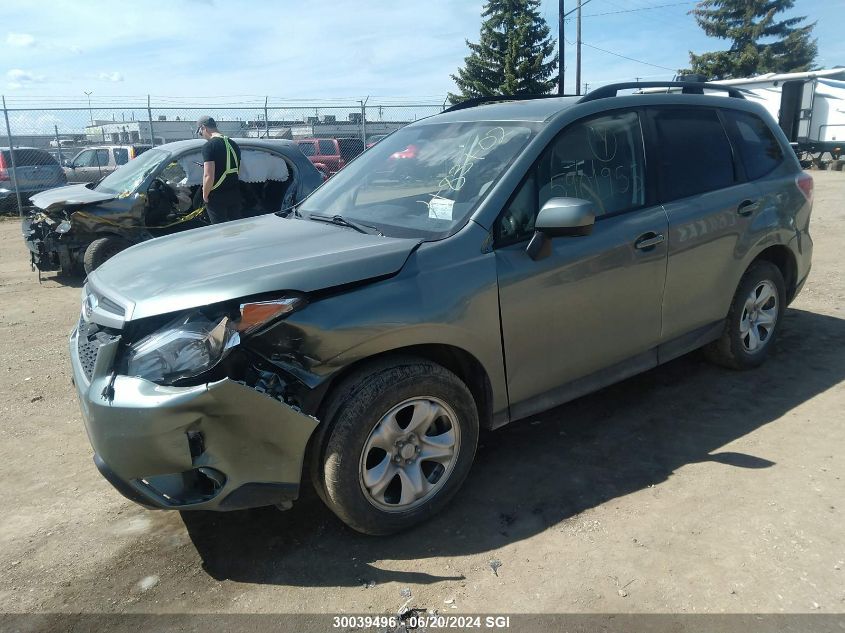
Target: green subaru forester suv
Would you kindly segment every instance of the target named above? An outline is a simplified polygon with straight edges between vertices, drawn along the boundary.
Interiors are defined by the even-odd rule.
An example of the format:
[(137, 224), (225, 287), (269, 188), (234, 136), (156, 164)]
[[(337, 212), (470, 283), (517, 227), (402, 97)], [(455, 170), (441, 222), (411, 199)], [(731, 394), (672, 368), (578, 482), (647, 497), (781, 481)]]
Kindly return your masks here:
[(287, 508), (297, 498), (304, 471), (327, 505), (346, 523), (363, 533), (386, 534), (417, 524), (439, 510), (456, 494), (471, 468), (480, 428), (491, 429), (535, 414), (701, 347), (717, 363), (739, 370), (758, 366), (775, 346), (784, 311), (803, 286), (811, 266), (810, 218), (813, 186), (772, 117), (737, 90), (709, 84), (667, 83), (659, 94), (651, 83), (607, 86), (580, 98), (490, 99), (464, 103), (401, 129), (370, 148), (298, 205), (277, 214), (201, 228), (140, 244), (121, 253), (89, 275), (83, 293), (82, 314), (69, 342), (74, 378), (98, 469), (126, 497), (151, 508), (225, 510), (271, 505)]

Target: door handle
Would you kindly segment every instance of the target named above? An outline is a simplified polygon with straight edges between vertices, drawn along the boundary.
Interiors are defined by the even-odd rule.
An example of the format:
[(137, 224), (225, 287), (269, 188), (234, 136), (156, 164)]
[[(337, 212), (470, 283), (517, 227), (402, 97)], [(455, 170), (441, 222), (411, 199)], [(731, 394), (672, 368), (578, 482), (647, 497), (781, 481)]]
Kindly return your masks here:
[(759, 208), (760, 204), (760, 200), (753, 200), (747, 199), (738, 204), (737, 211), (738, 215), (746, 217), (751, 215)]
[(665, 238), (663, 234), (658, 234), (650, 232), (639, 237), (635, 242), (635, 248), (642, 250), (647, 250), (652, 248), (665, 241)]

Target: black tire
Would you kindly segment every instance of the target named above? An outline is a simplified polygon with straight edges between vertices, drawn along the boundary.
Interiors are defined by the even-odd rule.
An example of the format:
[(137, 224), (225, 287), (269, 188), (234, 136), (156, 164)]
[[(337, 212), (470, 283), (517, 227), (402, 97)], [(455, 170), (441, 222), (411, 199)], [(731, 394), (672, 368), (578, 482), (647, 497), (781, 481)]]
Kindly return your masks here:
[[(350, 527), (365, 534), (384, 535), (407, 529), (431, 517), (444, 507), (457, 491), (467, 476), (473, 461), (478, 440), (479, 424), (475, 402), (466, 385), (450, 371), (439, 365), (421, 358), (407, 357), (378, 363), (350, 377), (336, 388), (324, 408), (325, 424), (316, 436), (311, 456), (311, 478), (320, 497), (333, 512)], [(374, 505), (364, 490), (360, 475), (364, 449), (371, 433), (385, 414), (406, 400), (419, 397), (439, 399), (452, 410), (459, 432), (459, 447), (450, 468), (441, 475), (442, 481), (428, 499), (424, 497), (408, 510), (384, 510)]]
[[(720, 338), (704, 347), (704, 352), (707, 359), (722, 366), (738, 370), (755, 368), (762, 364), (771, 351), (778, 333), (786, 305), (786, 292), (783, 277), (778, 267), (767, 261), (757, 261), (749, 268), (742, 278), (733, 299), (724, 330)], [(756, 351), (749, 351), (744, 340), (747, 336), (742, 333), (741, 326), (746, 310), (746, 302), (751, 293), (765, 282), (770, 283), (776, 290), (777, 309), (773, 327), (766, 335), (764, 340), (759, 334), (762, 344)]]
[(96, 239), (87, 246), (83, 258), (85, 274), (89, 274), (109, 259), (132, 245), (130, 242), (118, 237), (109, 236)]

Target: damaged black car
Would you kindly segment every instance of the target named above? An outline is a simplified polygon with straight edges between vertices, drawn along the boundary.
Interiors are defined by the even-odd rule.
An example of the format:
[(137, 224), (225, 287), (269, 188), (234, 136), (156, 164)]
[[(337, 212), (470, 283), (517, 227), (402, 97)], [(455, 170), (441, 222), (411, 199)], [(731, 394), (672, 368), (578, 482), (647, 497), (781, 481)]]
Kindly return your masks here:
[[(202, 139), (192, 139), (163, 145), (149, 150), (96, 183), (70, 185), (45, 191), (32, 197), (33, 211), (24, 218), (22, 231), (29, 250), (33, 269), (40, 271), (59, 271), (63, 274), (90, 273), (117, 253), (131, 246), (154, 238), (209, 224), (202, 202)], [(284, 140), (236, 139), (242, 150), (239, 179), (245, 217), (275, 212), (296, 204), (322, 183), (322, 177), (293, 142)]]

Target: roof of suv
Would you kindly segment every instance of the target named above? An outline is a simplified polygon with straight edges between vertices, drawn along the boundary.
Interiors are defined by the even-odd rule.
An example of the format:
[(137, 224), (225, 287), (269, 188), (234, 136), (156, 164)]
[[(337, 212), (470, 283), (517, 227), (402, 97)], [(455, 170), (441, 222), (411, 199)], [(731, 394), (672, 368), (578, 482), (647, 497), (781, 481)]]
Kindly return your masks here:
[[(748, 103), (740, 92), (731, 87), (708, 83), (684, 82), (627, 82), (603, 86), (590, 93), (580, 96), (513, 97), (514, 101), (507, 101), (508, 97), (490, 97), (498, 101), (476, 104), (471, 99), (464, 108), (462, 104), (435, 116), (438, 123), (483, 121), (502, 121), (543, 122), (576, 105), (603, 103), (608, 109), (643, 104), (674, 104), (687, 103), (700, 105), (704, 103), (714, 106), (727, 107)], [(667, 92), (641, 92), (646, 88), (666, 88)], [(617, 94), (618, 90), (640, 90), (633, 94)], [(719, 92), (718, 96), (704, 93), (704, 89)], [(668, 92), (669, 87), (682, 92)]]

